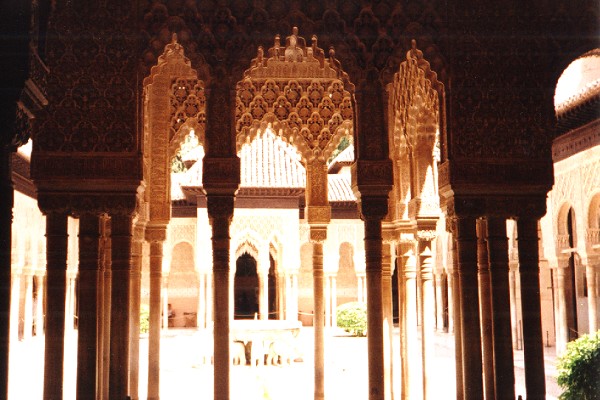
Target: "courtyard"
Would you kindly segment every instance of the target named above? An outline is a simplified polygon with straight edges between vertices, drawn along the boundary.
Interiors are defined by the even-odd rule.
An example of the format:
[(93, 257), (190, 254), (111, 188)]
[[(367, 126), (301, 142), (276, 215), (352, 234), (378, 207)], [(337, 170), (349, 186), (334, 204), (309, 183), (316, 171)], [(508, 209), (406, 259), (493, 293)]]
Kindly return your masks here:
[[(298, 337), (298, 347), (301, 360), (282, 366), (264, 366), (256, 367), (237, 365), (231, 367), (231, 400), (310, 400), (313, 396), (313, 331), (311, 327), (303, 327)], [(200, 337), (202, 333), (193, 328), (164, 330), (161, 342), (161, 381), (160, 385), (161, 399), (166, 400), (195, 399), (213, 399), (213, 365), (203, 363)], [(329, 330), (325, 337), (325, 364), (326, 398), (334, 400), (345, 399), (367, 399), (367, 338), (348, 337), (338, 330)], [(9, 390), (9, 400), (31, 400), (42, 399), (43, 387), (43, 335), (24, 341), (20, 341), (12, 345)], [(435, 333), (435, 360), (433, 392), (433, 399), (455, 399), (454, 336), (449, 334)], [(65, 399), (75, 399), (75, 374), (76, 330), (66, 339), (65, 380)], [(547, 400), (556, 400), (561, 391), (556, 382), (554, 347), (548, 347), (545, 353)], [(140, 343), (140, 399), (146, 399), (148, 338), (143, 334)], [(516, 394), (525, 397), (523, 351), (515, 351)], [(399, 329), (395, 327), (393, 346), (399, 343)], [(397, 368), (394, 372), (394, 383), (400, 382), (400, 373)], [(400, 365), (397, 358), (394, 365)]]

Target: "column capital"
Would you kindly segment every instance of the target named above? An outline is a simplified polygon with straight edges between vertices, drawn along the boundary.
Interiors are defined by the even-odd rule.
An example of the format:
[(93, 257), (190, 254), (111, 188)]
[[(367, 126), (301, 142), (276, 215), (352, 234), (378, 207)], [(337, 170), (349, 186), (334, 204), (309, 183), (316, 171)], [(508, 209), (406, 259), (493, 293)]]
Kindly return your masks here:
[(352, 189), (355, 195), (359, 199), (363, 199), (366, 197), (384, 197), (386, 201), (393, 184), (393, 162), (389, 159), (369, 160), (359, 159), (351, 166), (352, 176)]
[(240, 184), (240, 158), (234, 155), (229, 157), (213, 157), (205, 156), (203, 160), (203, 167), (202, 176), (203, 188), (208, 196), (214, 195), (227, 197), (228, 196), (234, 196), (238, 189)]
[(373, 220), (371, 219), (383, 220), (387, 214), (389, 209), (388, 206), (388, 199), (387, 194), (380, 196), (369, 196), (363, 197), (359, 199), (359, 204), (361, 216), (363, 220)]
[(145, 229), (145, 235), (144, 237), (146, 241), (151, 242), (164, 242), (166, 239), (166, 225), (149, 223), (148, 224)]
[(310, 205), (306, 207), (306, 218), (308, 223), (312, 225), (315, 224), (327, 224), (331, 219), (331, 206), (327, 205), (328, 206), (310, 206)]
[(311, 243), (320, 243), (324, 242), (327, 238), (327, 226), (310, 226), (310, 235), (309, 239)]

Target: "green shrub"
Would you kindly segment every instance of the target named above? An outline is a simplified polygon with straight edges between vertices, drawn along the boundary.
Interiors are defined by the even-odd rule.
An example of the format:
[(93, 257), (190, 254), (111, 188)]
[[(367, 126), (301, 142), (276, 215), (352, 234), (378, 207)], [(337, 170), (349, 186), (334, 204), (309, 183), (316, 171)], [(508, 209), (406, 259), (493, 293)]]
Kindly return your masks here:
[(148, 305), (142, 304), (140, 308), (140, 333), (148, 333), (149, 329), (149, 309)]
[(578, 339), (572, 342), (568, 343), (566, 351), (559, 359), (557, 366), (559, 375), (557, 380), (559, 385), (566, 390), (558, 397), (562, 400), (600, 400), (600, 330), (595, 333), (583, 335)]
[(352, 335), (359, 336), (366, 336), (367, 332), (367, 309), (365, 303), (354, 302), (350, 302), (338, 306), (336, 314), (337, 326), (344, 329), (344, 330)]

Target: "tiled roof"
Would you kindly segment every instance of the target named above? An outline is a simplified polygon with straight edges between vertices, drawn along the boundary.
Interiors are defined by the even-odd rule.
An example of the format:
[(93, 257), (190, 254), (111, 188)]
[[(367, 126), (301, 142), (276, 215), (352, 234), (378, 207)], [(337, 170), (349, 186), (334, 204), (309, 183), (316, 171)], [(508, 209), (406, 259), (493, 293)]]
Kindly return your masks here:
[(328, 174), (328, 184), (329, 188), (328, 193), (328, 197), (330, 202), (356, 202), (356, 198), (351, 188), (350, 178), (350, 174)]
[[(260, 137), (255, 138), (251, 143), (243, 146), (239, 154), (241, 165), (241, 191), (254, 192), (259, 189), (304, 189), (306, 184), (306, 172), (294, 147), (293, 147), (268, 131)], [(182, 187), (202, 187), (202, 161), (194, 163), (185, 173), (171, 174), (171, 197), (172, 201), (186, 200)], [(356, 200), (350, 186), (350, 174), (329, 174), (329, 202), (355, 202)], [(352, 145), (335, 157), (341, 166), (354, 160), (354, 151)], [(199, 153), (201, 161), (203, 150)], [(288, 193), (298, 193), (292, 190)]]
[(333, 173), (337, 173), (341, 167), (348, 166), (352, 164), (355, 160), (354, 148), (353, 144), (351, 144), (336, 156), (331, 162), (328, 167), (329, 171)]

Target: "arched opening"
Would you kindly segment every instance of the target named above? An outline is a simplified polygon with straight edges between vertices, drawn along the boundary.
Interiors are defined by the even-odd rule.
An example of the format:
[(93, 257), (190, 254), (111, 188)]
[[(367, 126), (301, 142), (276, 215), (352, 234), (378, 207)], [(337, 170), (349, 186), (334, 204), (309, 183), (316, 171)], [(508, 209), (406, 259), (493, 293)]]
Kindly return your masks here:
[(168, 325), (171, 327), (196, 327), (197, 322), (199, 283), (194, 264), (194, 252), (193, 248), (189, 243), (181, 242), (173, 247), (171, 266), (167, 283), (167, 301)]
[[(569, 254), (568, 265), (565, 280), (568, 284), (565, 285), (567, 322), (568, 336), (569, 341), (576, 339), (578, 336), (577, 305), (575, 252), (570, 250)], [(576, 238), (575, 215), (573, 208), (570, 208), (567, 215), (566, 228), (568, 245), (569, 249), (574, 249), (577, 243)]]
[(259, 310), (258, 305), (258, 299), (259, 283), (257, 271), (257, 260), (248, 253), (243, 253), (236, 261), (236, 271), (234, 281), (234, 319), (253, 319)]

